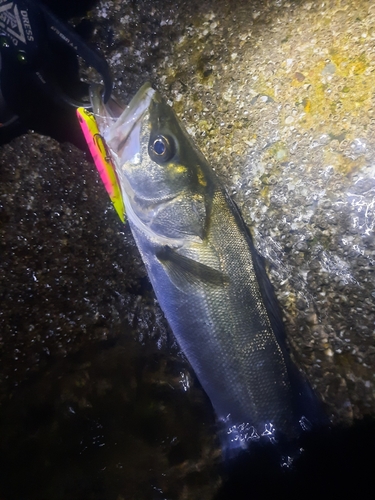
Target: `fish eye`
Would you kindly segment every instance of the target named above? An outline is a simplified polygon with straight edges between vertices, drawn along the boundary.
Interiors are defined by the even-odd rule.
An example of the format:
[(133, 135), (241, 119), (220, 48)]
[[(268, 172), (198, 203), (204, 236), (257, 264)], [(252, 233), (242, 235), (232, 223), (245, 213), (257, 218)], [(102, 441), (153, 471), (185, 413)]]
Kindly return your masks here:
[(149, 146), (149, 154), (152, 159), (157, 162), (165, 162), (169, 160), (173, 156), (174, 152), (174, 145), (172, 139), (163, 135), (159, 135), (151, 140)]

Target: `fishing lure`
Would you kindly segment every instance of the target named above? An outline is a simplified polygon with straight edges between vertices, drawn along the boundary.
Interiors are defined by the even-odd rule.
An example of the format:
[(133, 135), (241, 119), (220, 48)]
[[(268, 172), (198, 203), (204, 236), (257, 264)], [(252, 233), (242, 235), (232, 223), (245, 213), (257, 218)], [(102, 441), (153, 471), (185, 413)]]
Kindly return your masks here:
[(125, 224), (125, 208), (118, 180), (105, 142), (99, 131), (95, 117), (93, 114), (83, 107), (77, 108), (77, 114), (80, 125), (85, 138), (97, 169), (108, 194), (121, 221)]

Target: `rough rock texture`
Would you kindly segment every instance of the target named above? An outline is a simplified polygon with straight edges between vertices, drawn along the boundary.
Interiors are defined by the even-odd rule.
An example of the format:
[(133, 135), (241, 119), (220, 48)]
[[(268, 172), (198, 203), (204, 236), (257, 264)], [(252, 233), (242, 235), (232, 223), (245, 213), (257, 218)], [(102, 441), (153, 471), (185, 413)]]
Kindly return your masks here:
[[(270, 262), (270, 273), (284, 316), (288, 337), (296, 359), (324, 401), (333, 422), (350, 423), (352, 419), (375, 414), (374, 374), (375, 296), (375, 170), (374, 166), (375, 6), (369, 1), (340, 0), (323, 2), (291, 1), (125, 1), (101, 1), (88, 15), (93, 27), (92, 39), (107, 57), (114, 75), (116, 95), (126, 103), (145, 80), (150, 80), (168, 99), (233, 196), (253, 233), (258, 250)], [(26, 135), (3, 147), (0, 153), (1, 247), (0, 277), (1, 373), (2, 428), (7, 430), (1, 450), (7, 479), (4, 498), (55, 498), (59, 490), (62, 498), (111, 498), (211, 498), (219, 483), (214, 467), (216, 448), (213, 433), (213, 416), (206, 400), (172, 338), (153, 296), (129, 231), (119, 223), (92, 166), (78, 150), (45, 137)], [(24, 457), (34, 485), (16, 483), (20, 457)], [(138, 430), (122, 435), (125, 414), (127, 425)], [(38, 480), (40, 470), (51, 482)]]

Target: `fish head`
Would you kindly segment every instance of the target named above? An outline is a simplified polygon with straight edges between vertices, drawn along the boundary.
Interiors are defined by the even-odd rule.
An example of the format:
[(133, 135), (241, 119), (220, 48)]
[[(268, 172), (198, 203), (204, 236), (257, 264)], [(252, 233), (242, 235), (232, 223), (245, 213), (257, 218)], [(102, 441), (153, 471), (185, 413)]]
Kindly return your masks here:
[(202, 239), (206, 220), (208, 177), (210, 175), (206, 160), (194, 144), (172, 109), (164, 100), (158, 91), (154, 90), (149, 83), (145, 83), (123, 111), (114, 100), (104, 105), (97, 88), (92, 90), (91, 97), (94, 114), (114, 165), (125, 203), (128, 218), (133, 224), (154, 237)]

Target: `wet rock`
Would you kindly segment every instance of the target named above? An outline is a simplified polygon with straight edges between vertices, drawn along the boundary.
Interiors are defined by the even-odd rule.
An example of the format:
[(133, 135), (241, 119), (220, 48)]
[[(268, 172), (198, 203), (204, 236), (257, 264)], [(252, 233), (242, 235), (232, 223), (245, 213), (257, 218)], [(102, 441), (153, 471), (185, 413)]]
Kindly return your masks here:
[[(374, 56), (371, 39), (375, 23), (374, 8), (367, 3), (350, 1), (338, 11), (335, 3), (241, 2), (122, 2), (118, 0), (100, 3), (90, 14), (96, 23), (92, 41), (105, 53), (114, 75), (116, 94), (126, 103), (145, 80), (151, 80), (170, 101), (230, 192), (236, 194), (236, 201), (248, 225), (253, 227), (258, 249), (272, 264), (270, 274), (285, 318), (287, 335), (299, 364), (324, 400), (333, 422), (351, 422), (353, 416), (375, 415), (374, 355), (370, 350), (374, 340), (373, 316), (375, 225), (373, 181), (374, 135)], [(169, 332), (149, 294), (143, 268), (128, 231), (119, 224), (92, 170), (82, 175), (87, 164), (62, 147), (64, 160), (59, 159), (58, 144), (39, 138), (33, 147), (24, 139), (2, 152), (1, 215), (3, 277), (1, 291), (5, 304), (2, 347), (3, 377), (0, 383), (3, 399), (30, 372), (41, 370), (46, 363), (84, 348), (87, 342), (116, 339), (130, 327), (131, 335), (143, 343), (152, 338), (164, 347)], [(308, 231), (308, 246), (295, 253), (294, 248)], [(325, 331), (324, 346), (314, 334), (317, 324)], [(58, 178), (65, 171), (68, 178)], [(277, 179), (263, 184), (263, 179)]]

